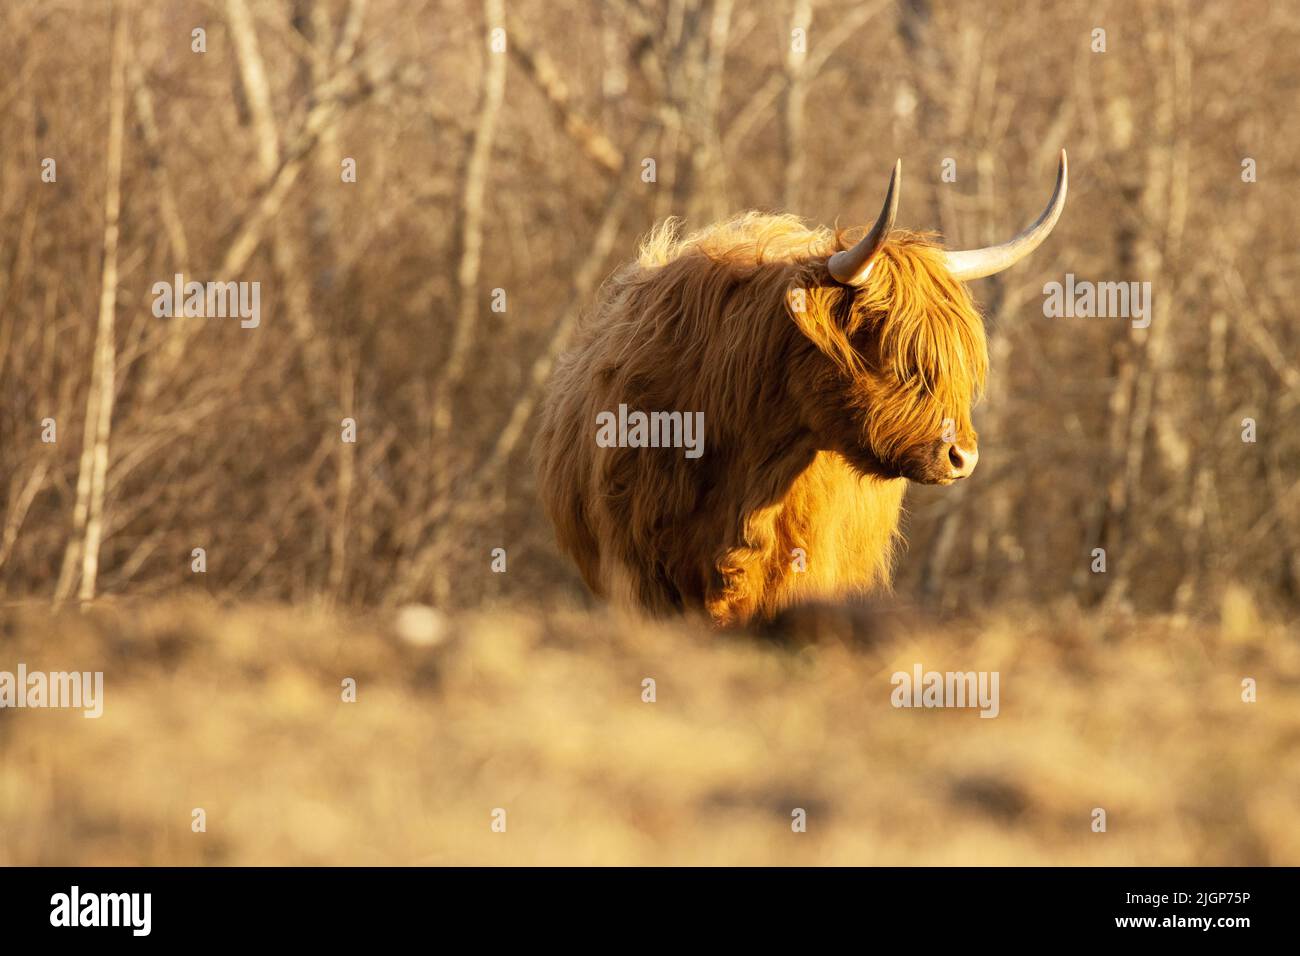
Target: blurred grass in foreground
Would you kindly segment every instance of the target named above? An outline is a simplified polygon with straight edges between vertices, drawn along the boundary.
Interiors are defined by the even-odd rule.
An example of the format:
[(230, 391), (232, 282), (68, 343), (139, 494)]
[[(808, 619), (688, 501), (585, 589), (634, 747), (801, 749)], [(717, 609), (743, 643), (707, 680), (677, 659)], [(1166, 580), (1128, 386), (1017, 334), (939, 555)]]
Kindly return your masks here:
[[(0, 711), (0, 864), (1300, 864), (1300, 642), (1295, 628), (1260, 619), (1249, 599), (1231, 590), (1217, 623), (1185, 624), (1164, 618), (1100, 619), (1069, 608), (1003, 613), (953, 625), (860, 609), (805, 611), (777, 637), (712, 634), (686, 622), (660, 623), (561, 609), (526, 614), (505, 609), (456, 616), (422, 645), (400, 638), (391, 616), (350, 616), (294, 607), (190, 602), (133, 603), (53, 616), (36, 604), (0, 610), (0, 668), (105, 670), (105, 715), (90, 721), (74, 710)], [(975, 711), (894, 710), (889, 675), (918, 661), (928, 669), (1001, 671), (1001, 716), (982, 720)], [(1241, 702), (1242, 677), (1258, 680), (1259, 702)], [(1108, 833), (1090, 831), (1093, 807), (1107, 810)], [(794, 807), (808, 810), (807, 833), (790, 832)], [(344, 677), (358, 680), (357, 703), (339, 699)], [(491, 812), (507, 809), (508, 832), (491, 833)], [(206, 810), (207, 833), (191, 833), (191, 810)], [(645, 677), (657, 681), (657, 703), (640, 701)]]

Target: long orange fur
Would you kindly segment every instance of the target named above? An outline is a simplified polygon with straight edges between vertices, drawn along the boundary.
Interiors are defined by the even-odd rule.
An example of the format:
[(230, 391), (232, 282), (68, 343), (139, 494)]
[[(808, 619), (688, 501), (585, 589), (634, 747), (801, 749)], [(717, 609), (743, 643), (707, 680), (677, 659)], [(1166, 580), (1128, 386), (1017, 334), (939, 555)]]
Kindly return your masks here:
[[(947, 274), (934, 238), (895, 230), (879, 253), (864, 287), (849, 288), (829, 278), (826, 259), (853, 238), (785, 216), (751, 213), (681, 239), (671, 221), (649, 236), (636, 259), (607, 280), (570, 349), (559, 361), (547, 394), (534, 447), (540, 493), (560, 540), (592, 591), (657, 614), (701, 609), (719, 626), (739, 625), (804, 600), (832, 600), (889, 586), (908, 469), (930, 453), (948, 418), (961, 444), (974, 447), (969, 408), (983, 385), (988, 361), (983, 324), (964, 285)], [(595, 441), (597, 414), (622, 404), (634, 410), (704, 412), (705, 442), (702, 458), (688, 460), (678, 448), (600, 448)]]

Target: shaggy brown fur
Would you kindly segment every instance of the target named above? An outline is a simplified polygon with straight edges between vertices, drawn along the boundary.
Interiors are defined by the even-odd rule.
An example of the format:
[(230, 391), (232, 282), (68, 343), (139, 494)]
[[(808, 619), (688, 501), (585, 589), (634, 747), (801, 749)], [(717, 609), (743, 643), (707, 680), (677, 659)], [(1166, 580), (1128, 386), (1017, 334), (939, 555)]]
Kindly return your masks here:
[[(611, 276), (553, 376), (534, 449), (541, 493), (562, 545), (594, 592), (659, 613), (702, 608), (721, 627), (766, 617), (791, 604), (888, 586), (906, 479), (938, 483), (948, 480), (936, 461), (945, 419), (952, 419), (959, 444), (975, 447), (969, 408), (983, 384), (987, 361), (983, 324), (964, 286), (949, 276), (932, 237), (895, 231), (878, 256), (864, 288), (852, 289), (830, 279), (826, 260), (853, 237), (808, 227), (794, 217), (751, 214), (679, 239), (672, 221), (647, 238), (638, 260)], [(621, 402), (631, 410), (704, 412), (705, 442), (701, 458), (686, 458), (680, 448), (599, 448), (595, 439), (598, 412), (616, 410)]]

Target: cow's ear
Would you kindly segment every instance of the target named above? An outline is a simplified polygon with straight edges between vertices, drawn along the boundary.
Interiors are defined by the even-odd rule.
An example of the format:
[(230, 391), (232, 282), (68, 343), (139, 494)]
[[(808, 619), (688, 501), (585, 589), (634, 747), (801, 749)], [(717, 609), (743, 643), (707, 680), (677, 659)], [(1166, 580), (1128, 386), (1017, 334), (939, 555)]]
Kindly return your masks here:
[(846, 330), (845, 316), (849, 310), (853, 294), (851, 290), (839, 286), (806, 288), (795, 286), (787, 291), (786, 305), (789, 315), (802, 334), (824, 354), (846, 371), (855, 368), (859, 363)]

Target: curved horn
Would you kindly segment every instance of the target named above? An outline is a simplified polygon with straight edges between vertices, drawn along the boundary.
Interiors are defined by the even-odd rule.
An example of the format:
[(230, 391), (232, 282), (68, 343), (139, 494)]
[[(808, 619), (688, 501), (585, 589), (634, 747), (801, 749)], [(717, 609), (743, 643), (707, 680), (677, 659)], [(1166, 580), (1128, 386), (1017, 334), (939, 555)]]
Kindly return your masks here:
[(965, 281), (986, 277), (1007, 269), (1034, 251), (1051, 233), (1064, 208), (1068, 182), (1067, 152), (1062, 148), (1054, 193), (1046, 209), (1030, 227), (1013, 239), (1000, 245), (970, 250), (945, 252), (945, 263), (948, 271), (956, 280)]
[(894, 167), (884, 204), (876, 222), (866, 236), (852, 248), (835, 253), (828, 261), (828, 268), (832, 277), (843, 284), (858, 284), (865, 280), (872, 260), (884, 243), (893, 227), (897, 211), (899, 185), (901, 177), (901, 158)]

